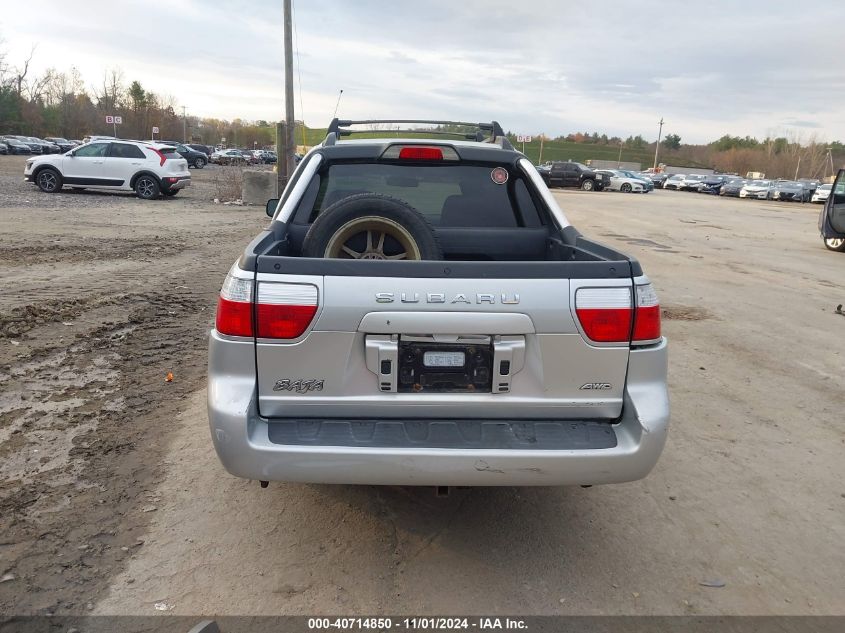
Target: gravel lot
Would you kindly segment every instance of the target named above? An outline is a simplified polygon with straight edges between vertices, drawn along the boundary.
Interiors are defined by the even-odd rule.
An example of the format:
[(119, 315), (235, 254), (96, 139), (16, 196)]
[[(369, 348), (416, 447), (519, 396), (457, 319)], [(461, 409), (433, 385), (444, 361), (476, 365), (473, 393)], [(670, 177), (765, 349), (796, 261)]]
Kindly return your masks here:
[(261, 208), (214, 205), (214, 168), (194, 173), (194, 186), (172, 199), (144, 203), (130, 196), (83, 193), (42, 194), (21, 180), (23, 159), (0, 156), (0, 272), (0, 578), (0, 613), (155, 614), (154, 603), (165, 602), (173, 614), (393, 613), (652, 614), (845, 614), (841, 572), (845, 567), (845, 433), (841, 424), (845, 393), (845, 319), (833, 311), (845, 298), (842, 277), (845, 255), (825, 251), (815, 228), (818, 206), (757, 202), (660, 191), (645, 195), (555, 192), (577, 228), (637, 256), (660, 292), (670, 350), (673, 423), (665, 455), (649, 478), (637, 483), (588, 489), (482, 488), (456, 490), (449, 498), (436, 498), (430, 489), (271, 484), (267, 489), (225, 475), (211, 447), (204, 407), (206, 337), (224, 272), (266, 220)]

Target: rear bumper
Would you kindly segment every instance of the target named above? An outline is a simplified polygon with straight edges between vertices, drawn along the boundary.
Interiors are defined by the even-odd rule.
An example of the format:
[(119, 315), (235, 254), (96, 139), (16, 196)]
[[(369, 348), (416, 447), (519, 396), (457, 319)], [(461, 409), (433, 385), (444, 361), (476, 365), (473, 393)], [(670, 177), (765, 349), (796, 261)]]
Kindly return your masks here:
[(208, 405), (210, 428), (215, 448), (224, 467), (233, 475), (249, 479), (317, 483), (405, 485), (460, 485), (479, 486), (576, 485), (618, 483), (641, 479), (651, 471), (662, 452), (668, 432), (669, 408), (667, 385), (667, 344), (665, 339), (651, 348), (631, 351), (622, 417), (612, 427), (617, 439), (613, 447), (558, 450), (529, 449), (350, 446), (322, 446), (278, 443), (278, 433), (270, 433), (273, 422), (258, 416), (256, 403), (253, 343), (224, 340), (213, 330), (210, 339)]
[[(166, 177), (162, 178), (163, 189), (171, 191), (181, 189), (191, 185), (191, 175), (186, 176), (172, 177)], [(173, 182), (169, 181), (173, 178), (177, 179)]]

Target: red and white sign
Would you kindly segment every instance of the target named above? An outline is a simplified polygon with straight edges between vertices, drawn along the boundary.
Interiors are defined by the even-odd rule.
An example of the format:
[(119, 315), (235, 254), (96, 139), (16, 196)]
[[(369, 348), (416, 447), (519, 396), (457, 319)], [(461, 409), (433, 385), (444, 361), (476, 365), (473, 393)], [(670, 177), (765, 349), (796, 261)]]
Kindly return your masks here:
[(114, 117), (110, 115), (108, 115), (105, 117), (107, 125), (108, 124), (114, 124)]
[(114, 123), (117, 124), (122, 124), (122, 117), (120, 116), (115, 116), (114, 119)]
[(518, 135), (517, 137), (517, 141), (521, 143), (528, 143), (532, 142), (532, 136), (528, 135)]

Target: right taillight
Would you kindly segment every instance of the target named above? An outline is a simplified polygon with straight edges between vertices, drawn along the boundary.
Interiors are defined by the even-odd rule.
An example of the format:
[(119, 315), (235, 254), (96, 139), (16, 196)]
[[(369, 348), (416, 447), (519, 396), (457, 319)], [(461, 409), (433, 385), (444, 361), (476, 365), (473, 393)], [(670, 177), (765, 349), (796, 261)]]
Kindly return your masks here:
[(580, 288), (576, 291), (575, 300), (576, 314), (584, 332), (589, 339), (598, 343), (626, 343), (630, 340), (632, 319), (632, 310), (631, 289), (627, 287), (606, 287), (602, 288)]
[(654, 342), (661, 338), (661, 319), (659, 301), (652, 284), (636, 285), (636, 303), (632, 344), (640, 344)]
[(661, 339), (661, 321), (659, 301), (652, 284), (634, 285), (635, 298), (632, 303), (631, 287), (578, 288), (575, 297), (575, 311), (582, 329), (587, 338), (596, 343), (630, 343), (634, 345), (652, 344)]

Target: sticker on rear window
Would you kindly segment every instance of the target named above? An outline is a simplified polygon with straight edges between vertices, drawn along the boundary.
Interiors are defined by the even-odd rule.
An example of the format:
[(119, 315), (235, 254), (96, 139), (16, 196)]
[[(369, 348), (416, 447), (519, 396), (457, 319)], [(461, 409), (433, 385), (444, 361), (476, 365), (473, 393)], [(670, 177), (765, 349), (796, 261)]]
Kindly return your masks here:
[(501, 167), (495, 167), (491, 172), (491, 178), (494, 183), (501, 185), (506, 183), (509, 177), (508, 172), (505, 168)]

